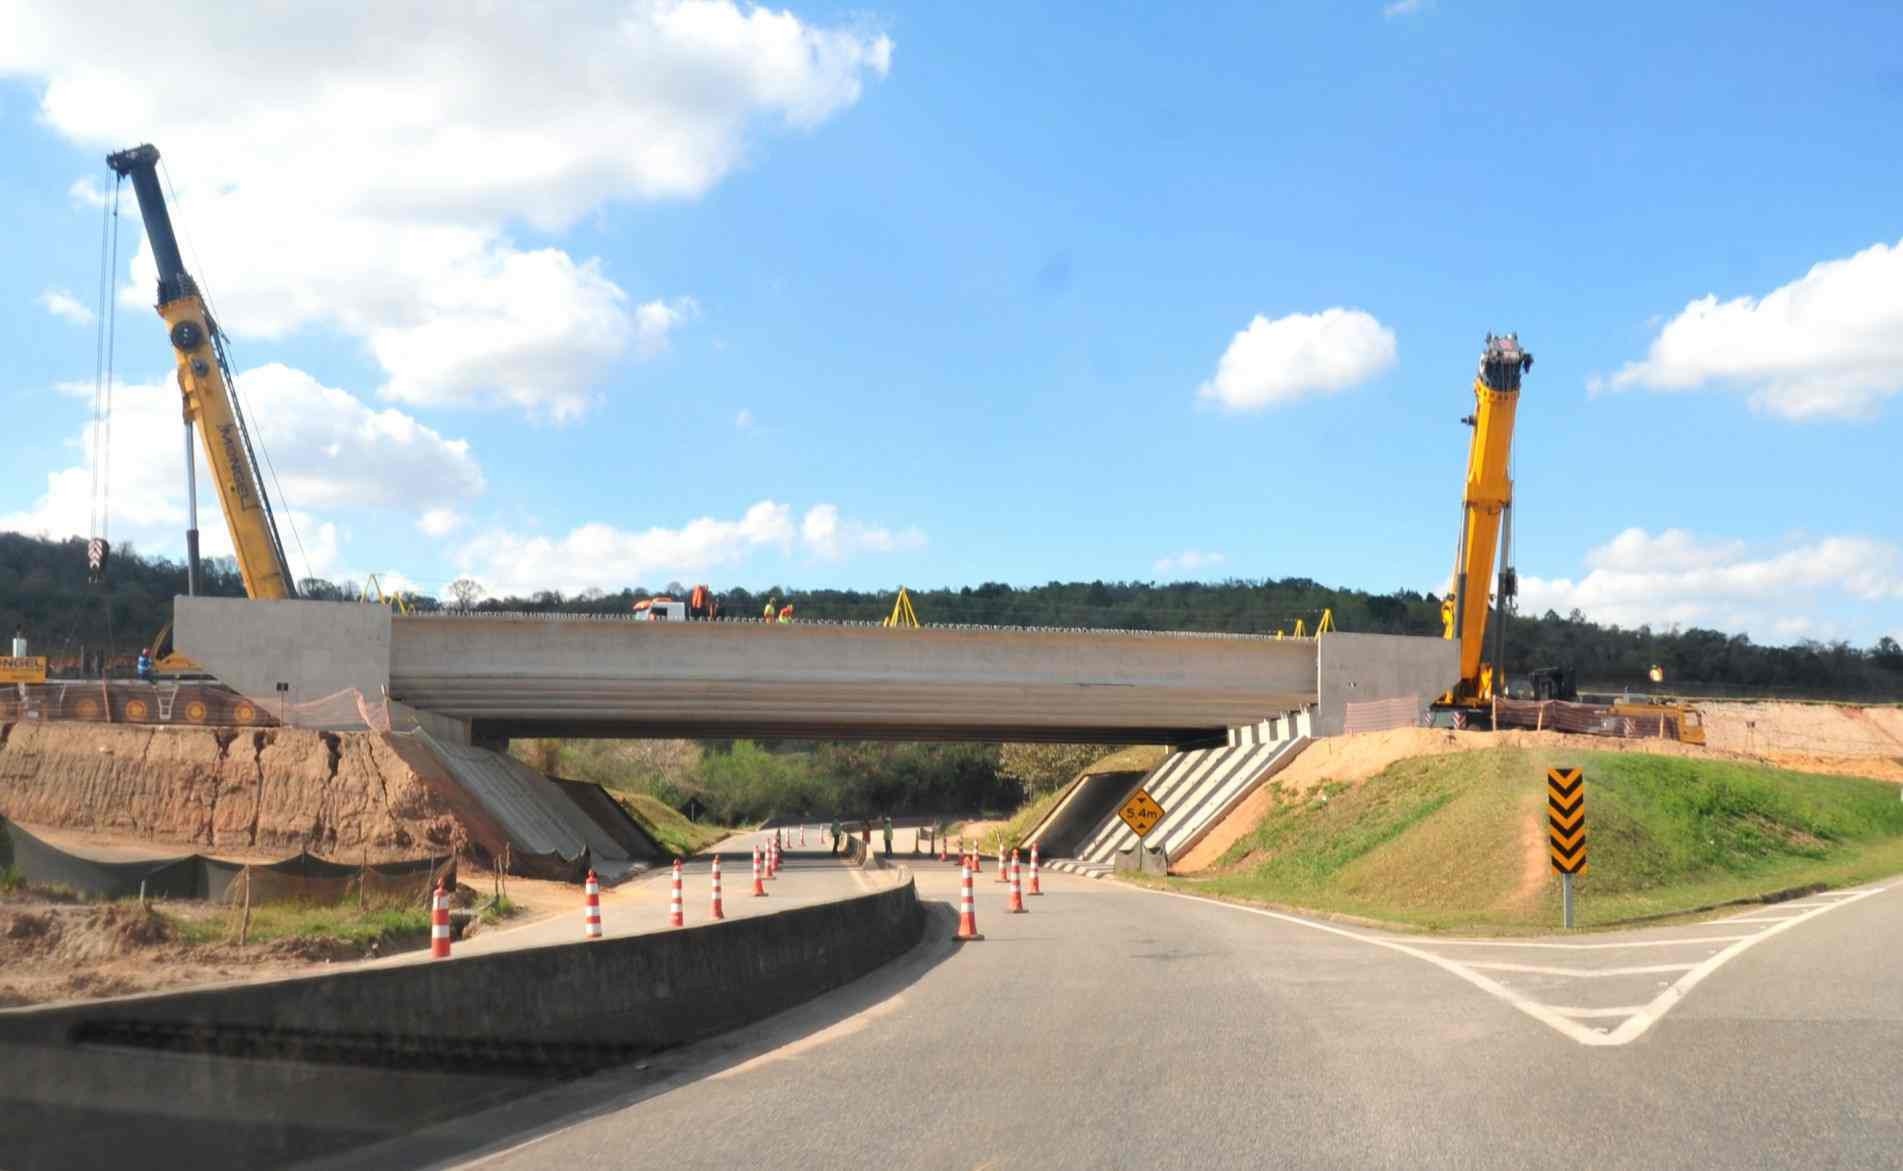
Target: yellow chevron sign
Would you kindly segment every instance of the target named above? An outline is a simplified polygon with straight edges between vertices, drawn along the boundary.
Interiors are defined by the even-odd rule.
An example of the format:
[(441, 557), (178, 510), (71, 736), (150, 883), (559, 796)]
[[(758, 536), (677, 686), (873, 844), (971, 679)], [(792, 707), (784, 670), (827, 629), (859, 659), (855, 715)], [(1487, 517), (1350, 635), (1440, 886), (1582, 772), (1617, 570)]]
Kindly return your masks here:
[(1551, 768), (1547, 770), (1549, 854), (1554, 871), (1563, 874), (1582, 874), (1587, 872), (1587, 856), (1583, 774), (1579, 768)]

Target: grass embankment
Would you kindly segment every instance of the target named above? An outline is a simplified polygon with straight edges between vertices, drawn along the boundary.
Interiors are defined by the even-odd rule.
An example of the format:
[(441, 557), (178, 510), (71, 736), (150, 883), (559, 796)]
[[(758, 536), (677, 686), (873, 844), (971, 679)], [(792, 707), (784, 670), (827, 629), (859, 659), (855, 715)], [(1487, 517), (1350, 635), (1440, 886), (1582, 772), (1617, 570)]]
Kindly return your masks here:
[(1548, 931), (1559, 922), (1560, 884), (1546, 860), (1544, 769), (1573, 764), (1585, 769), (1590, 871), (1576, 881), (1576, 923), (1592, 927), (1669, 914), (1810, 884), (1844, 885), (1903, 871), (1903, 803), (1894, 784), (1725, 761), (1608, 752), (1551, 752), (1504, 748), (1403, 760), (1362, 784), (1328, 783), (1307, 794), (1278, 798), (1258, 827), (1230, 848), (1214, 877), (1169, 880), (1181, 889), (1359, 916), (1434, 930)]
[(613, 795), (634, 819), (640, 823), (666, 849), (677, 856), (686, 857), (696, 854), (729, 836), (732, 831), (727, 828), (693, 822), (658, 798), (646, 793), (615, 791)]
[[(387, 950), (429, 938), (430, 911), (420, 906), (374, 906), (360, 911), (354, 903), (327, 906), (285, 903), (253, 906), (246, 940), (263, 943), (278, 940), (333, 940), (355, 947), (367, 948), (375, 942)], [(211, 916), (173, 916), (178, 939), (190, 943), (220, 943), (237, 941), (241, 915), (235, 910)]]

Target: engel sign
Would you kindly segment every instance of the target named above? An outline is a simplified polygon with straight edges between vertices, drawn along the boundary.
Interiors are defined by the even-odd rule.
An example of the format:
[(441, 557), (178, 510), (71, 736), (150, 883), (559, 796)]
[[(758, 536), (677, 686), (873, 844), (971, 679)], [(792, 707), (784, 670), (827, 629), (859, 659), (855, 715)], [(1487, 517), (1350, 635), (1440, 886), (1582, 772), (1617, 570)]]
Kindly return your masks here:
[(42, 683), (46, 682), (47, 662), (46, 657), (22, 657), (0, 656), (0, 683)]

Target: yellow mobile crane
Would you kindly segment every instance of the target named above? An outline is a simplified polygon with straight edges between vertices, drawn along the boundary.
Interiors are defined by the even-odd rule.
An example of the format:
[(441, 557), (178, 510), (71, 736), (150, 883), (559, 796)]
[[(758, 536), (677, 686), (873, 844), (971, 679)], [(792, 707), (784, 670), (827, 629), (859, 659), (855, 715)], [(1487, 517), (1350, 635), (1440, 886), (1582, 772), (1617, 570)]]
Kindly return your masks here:
[[(1504, 667), (1505, 611), (1517, 591), (1517, 577), (1510, 558), (1513, 485), (1509, 475), (1512, 438), (1522, 377), (1533, 366), (1533, 357), (1520, 346), (1516, 333), (1500, 336), (1488, 335), (1473, 387), (1477, 407), (1461, 421), (1473, 429), (1464, 495), (1462, 531), (1452, 578), (1442, 606), (1445, 639), (1459, 641), (1459, 681), (1439, 702), (1442, 709), (1477, 711), (1506, 693)], [(1535, 698), (1571, 698), (1570, 673), (1556, 667), (1532, 672), (1529, 689)], [(1501, 549), (1501, 567), (1493, 597), (1499, 610), (1493, 663), (1482, 662), (1496, 552)]]
[[(194, 455), (194, 424), (213, 475), (247, 596), (256, 599), (294, 598), (297, 593), (240, 404), (234, 390), (223, 336), (193, 278), (186, 272), (156, 171), (160, 155), (155, 146), (145, 144), (107, 156), (108, 167), (132, 184), (157, 267), (157, 312), (166, 324), (174, 351), (183, 409), (188, 513), (187, 546), (187, 592), (195, 595), (200, 574)], [(170, 622), (155, 639), (151, 650), (160, 670), (190, 670), (194, 665), (165, 651)], [(104, 550), (96, 558), (103, 572)]]
[(108, 155), (107, 164), (120, 176), (131, 180), (158, 270), (156, 310), (167, 325), (176, 360), (186, 428), (188, 590), (194, 593), (199, 566), (192, 428), (195, 422), (213, 474), (248, 597), (272, 599), (295, 597), (295, 588), (241, 409), (233, 390), (223, 337), (192, 277), (186, 272), (156, 172), (160, 154), (154, 146), (147, 144)]

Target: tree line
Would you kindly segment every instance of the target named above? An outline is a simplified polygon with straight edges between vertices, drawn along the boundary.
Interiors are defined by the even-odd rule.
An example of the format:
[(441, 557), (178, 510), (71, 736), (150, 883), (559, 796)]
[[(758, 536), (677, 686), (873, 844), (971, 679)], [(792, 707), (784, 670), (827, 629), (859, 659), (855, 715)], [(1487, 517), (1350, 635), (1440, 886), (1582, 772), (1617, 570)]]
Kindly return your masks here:
[[(1298, 620), (1311, 631), (1325, 609), (1341, 631), (1428, 635), (1441, 634), (1440, 598), (1408, 589), (1382, 593), (1323, 585), (1305, 577), (1206, 582), (1055, 582), (1021, 588), (998, 582), (911, 591), (916, 610), (927, 623), (1250, 633), (1293, 632)], [(1649, 689), (1647, 674), (1654, 665), (1664, 670), (1667, 688), (1884, 700), (1903, 698), (1903, 647), (1886, 635), (1870, 647), (1807, 640), (1786, 646), (1759, 645), (1746, 636), (1697, 627), (1625, 628), (1549, 611), (1538, 615), (1513, 614), (1508, 623), (1507, 665), (1512, 673), (1545, 666), (1572, 666), (1584, 687)], [(171, 596), (185, 591), (183, 565), (120, 548), (104, 584), (88, 584), (84, 544), (0, 532), (0, 632), (22, 625), (41, 651), (71, 655), (79, 645), (133, 655), (169, 618)], [(490, 597), (479, 582), (460, 578), (440, 598), (424, 595), (407, 599), (418, 611), (457, 608), (491, 611), (626, 613), (636, 601), (660, 595), (684, 598), (689, 588), (681, 583), (569, 594), (546, 590), (526, 596)], [(775, 586), (763, 590), (729, 587), (720, 595), (727, 618), (757, 619), (766, 605), (793, 604), (796, 619), (879, 621), (891, 611), (895, 593), (851, 590), (806, 590)], [(202, 566), (200, 593), (242, 597), (242, 581), (230, 559), (211, 559)], [(354, 601), (364, 596), (358, 585), (311, 578), (298, 583), (304, 597)]]

